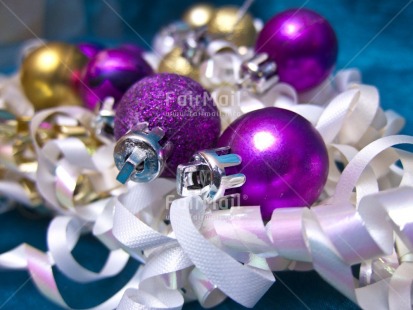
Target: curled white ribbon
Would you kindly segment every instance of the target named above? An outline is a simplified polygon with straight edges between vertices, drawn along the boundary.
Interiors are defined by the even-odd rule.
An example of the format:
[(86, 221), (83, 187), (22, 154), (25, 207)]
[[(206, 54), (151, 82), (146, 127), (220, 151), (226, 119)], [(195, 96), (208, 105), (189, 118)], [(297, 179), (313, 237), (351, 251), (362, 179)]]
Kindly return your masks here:
[[(116, 275), (123, 270), (130, 256), (120, 249), (111, 251), (107, 260), (107, 261), (101, 271), (97, 273), (89, 271), (79, 264), (74, 258), (71, 253), (79, 238), (82, 231), (82, 223), (75, 218), (61, 216), (53, 219), (48, 229), (47, 242), (50, 253), (54, 260), (55, 264), (59, 269), (63, 273), (69, 278), (80, 283), (85, 283), (95, 281)], [(63, 239), (67, 242), (62, 242)]]
[[(55, 280), (52, 269), (54, 262), (52, 256), (48, 253), (44, 253), (26, 244), (22, 244), (16, 248), (6, 253), (0, 255), (0, 269), (27, 269), (30, 274), (32, 280), (41, 293), (55, 303), (64, 308), (71, 308), (64, 300), (60, 293)], [(110, 298), (103, 303), (90, 309), (97, 310), (114, 309), (119, 303), (123, 294), (127, 288), (136, 286), (138, 282), (137, 274), (135, 274), (127, 284)]]
[(48, 117), (59, 114), (67, 115), (72, 119), (87, 129), (92, 130), (92, 126), (95, 115), (88, 110), (78, 107), (60, 107), (42, 111), (36, 114), (33, 118), (30, 125), (32, 141), (33, 141), (38, 158), (37, 181), (37, 187), (41, 195), (51, 209), (60, 214), (75, 215), (87, 221), (95, 221), (98, 216), (103, 210), (105, 203), (104, 199), (87, 205), (75, 206), (72, 201), (78, 177), (82, 175), (90, 176), (92, 182), (93, 190), (98, 193), (101, 192), (109, 192), (112, 196), (116, 196), (122, 192), (122, 188), (116, 180), (116, 175), (117, 171), (114, 165), (112, 157), (114, 147), (112, 143), (106, 142), (101, 146), (91, 155), (87, 150), (87, 146), (78, 138), (72, 137), (50, 140), (41, 147), (38, 143), (36, 137), (37, 130)]

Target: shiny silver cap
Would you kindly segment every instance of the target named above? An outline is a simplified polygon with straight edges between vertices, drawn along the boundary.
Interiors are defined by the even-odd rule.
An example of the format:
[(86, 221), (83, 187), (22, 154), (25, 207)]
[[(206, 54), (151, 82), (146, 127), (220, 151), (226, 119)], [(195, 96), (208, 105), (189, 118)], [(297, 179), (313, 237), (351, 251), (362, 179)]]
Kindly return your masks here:
[(224, 196), (227, 189), (239, 187), (244, 184), (246, 179), (245, 175), (240, 173), (231, 175), (226, 175), (225, 168), (238, 165), (242, 162), (241, 157), (235, 154), (229, 154), (230, 147), (220, 148), (201, 151), (193, 155), (191, 161), (187, 164), (179, 165), (177, 169), (177, 191), (180, 196), (193, 196), (197, 195), (202, 197), (208, 204), (216, 201)]
[(114, 134), (114, 124), (115, 112), (113, 108), (115, 102), (113, 97), (108, 97), (102, 102), (102, 106), (99, 110), (94, 122), (95, 133), (97, 137), (105, 141), (115, 141)]
[(204, 27), (200, 27), (193, 30), (189, 32), (187, 37), (183, 40), (182, 45), (183, 57), (187, 59), (193, 66), (198, 66), (203, 61), (207, 45), (208, 40), (206, 35), (207, 33), (207, 28), (205, 25)]
[(116, 166), (120, 171), (117, 177), (118, 181), (124, 184), (129, 180), (140, 183), (149, 182), (158, 177), (162, 172), (165, 166), (166, 161), (172, 149), (172, 145), (169, 141), (162, 147), (159, 142), (164, 136), (164, 132), (161, 128), (156, 127), (149, 131), (147, 123), (141, 123), (117, 141), (114, 151), (114, 158)]
[(278, 82), (279, 78), (277, 74), (277, 67), (275, 62), (269, 59), (268, 55), (265, 53), (260, 53), (255, 55), (250, 59), (242, 63), (241, 70), (241, 77), (240, 86), (244, 88), (253, 93), (261, 94), (264, 93)]

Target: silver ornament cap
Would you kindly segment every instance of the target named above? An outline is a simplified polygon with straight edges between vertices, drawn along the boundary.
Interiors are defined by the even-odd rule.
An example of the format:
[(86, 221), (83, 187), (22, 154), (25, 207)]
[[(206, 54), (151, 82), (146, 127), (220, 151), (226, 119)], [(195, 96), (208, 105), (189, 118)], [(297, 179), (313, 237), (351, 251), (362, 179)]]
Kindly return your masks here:
[(260, 94), (264, 93), (276, 84), (279, 80), (277, 73), (277, 66), (275, 62), (269, 59), (268, 55), (265, 53), (260, 53), (255, 55), (251, 58), (243, 62), (241, 66), (241, 80), (239, 85), (249, 91), (256, 94)]
[(94, 121), (94, 127), (96, 136), (102, 140), (106, 142), (110, 142), (114, 141), (114, 124), (115, 112), (113, 108), (115, 101), (113, 97), (107, 97), (102, 103), (102, 107), (98, 110), (97, 115)]
[(114, 156), (115, 164), (119, 171), (117, 178), (118, 181), (124, 184), (129, 180), (140, 183), (150, 182), (159, 176), (163, 171), (167, 160), (172, 150), (172, 145), (169, 141), (162, 147), (159, 141), (166, 135), (160, 127), (156, 127), (151, 130), (148, 129), (148, 123), (140, 123), (134, 128), (117, 141), (114, 151)]
[(201, 196), (207, 203), (211, 203), (215, 202), (224, 196), (226, 190), (242, 186), (246, 180), (245, 175), (240, 173), (231, 175), (227, 175), (225, 168), (238, 165), (242, 162), (241, 157), (235, 154), (230, 154), (230, 147), (220, 148), (200, 151), (194, 154), (192, 158), (188, 164), (179, 165), (177, 169), (177, 191), (180, 196)]

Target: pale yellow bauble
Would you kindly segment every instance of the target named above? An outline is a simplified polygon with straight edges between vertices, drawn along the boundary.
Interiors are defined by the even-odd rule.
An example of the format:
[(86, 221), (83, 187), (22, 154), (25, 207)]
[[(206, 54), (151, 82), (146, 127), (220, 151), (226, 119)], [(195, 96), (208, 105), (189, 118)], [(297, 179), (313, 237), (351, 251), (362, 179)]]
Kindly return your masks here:
[(25, 94), (36, 110), (65, 105), (81, 105), (82, 102), (78, 94), (77, 87), (79, 80), (80, 72), (88, 60), (86, 56), (80, 52), (76, 46), (63, 43), (54, 42), (56, 43), (49, 43), (36, 49), (28, 54), (23, 61), (20, 72), (21, 85)]
[(158, 68), (158, 72), (176, 73), (177, 74), (189, 77), (199, 82), (199, 69), (191, 64), (189, 60), (185, 58), (182, 54), (182, 49), (176, 46), (172, 51), (165, 55), (165, 56), (161, 61)]
[(255, 42), (257, 33), (255, 28), (253, 18), (248, 12), (237, 23), (238, 17), (239, 7), (233, 6), (225, 6), (215, 10), (215, 13), (208, 24), (208, 33), (214, 37), (225, 39), (238, 46), (252, 46)]
[(182, 20), (192, 28), (195, 28), (205, 26), (209, 23), (213, 16), (215, 12), (215, 8), (209, 4), (201, 3), (192, 6), (184, 12)]

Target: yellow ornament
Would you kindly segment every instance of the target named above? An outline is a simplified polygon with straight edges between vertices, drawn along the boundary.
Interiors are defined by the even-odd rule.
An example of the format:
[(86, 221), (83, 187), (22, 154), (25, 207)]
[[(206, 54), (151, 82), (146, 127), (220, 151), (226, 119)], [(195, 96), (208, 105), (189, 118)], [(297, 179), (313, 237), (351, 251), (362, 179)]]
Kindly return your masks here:
[(239, 18), (238, 13), (240, 8), (233, 6), (227, 6), (216, 9), (216, 10), (214, 15), (208, 24), (208, 32), (210, 35), (225, 39), (238, 46), (252, 46), (255, 42), (257, 33), (254, 24), (253, 19), (251, 15), (247, 13), (238, 21)]
[(24, 92), (27, 97), (31, 102), (36, 110), (65, 105), (81, 105), (82, 102), (77, 92), (77, 84), (79, 81), (80, 72), (87, 62), (87, 57), (80, 52), (76, 46), (57, 42), (55, 43), (49, 43), (31, 52), (23, 61), (20, 73), (21, 85)]
[(199, 69), (195, 66), (191, 64), (189, 60), (185, 58), (182, 54), (182, 48), (176, 47), (163, 58), (160, 63), (158, 68), (158, 72), (162, 72), (175, 73), (180, 75), (187, 76), (199, 82)]
[(214, 7), (208, 4), (200, 3), (202, 4), (197, 4), (192, 6), (186, 11), (185, 12), (183, 16), (183, 21), (187, 24), (192, 28), (195, 28), (204, 26), (208, 24), (213, 16), (215, 11)]

